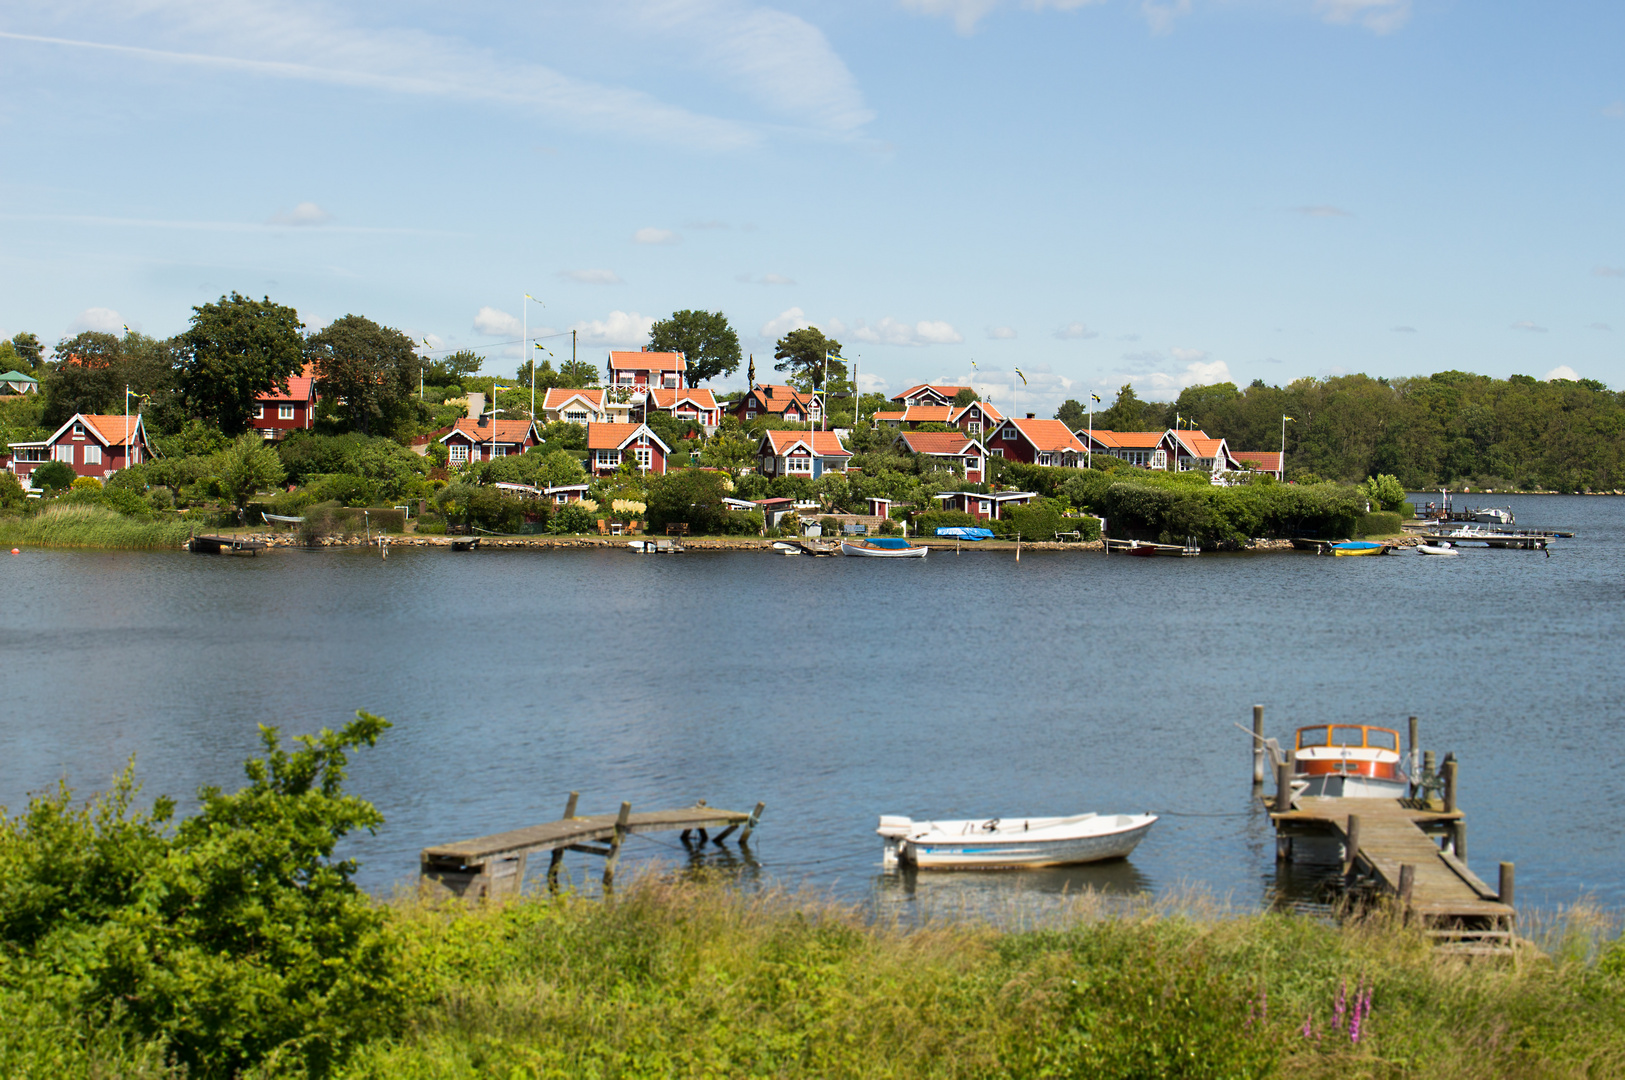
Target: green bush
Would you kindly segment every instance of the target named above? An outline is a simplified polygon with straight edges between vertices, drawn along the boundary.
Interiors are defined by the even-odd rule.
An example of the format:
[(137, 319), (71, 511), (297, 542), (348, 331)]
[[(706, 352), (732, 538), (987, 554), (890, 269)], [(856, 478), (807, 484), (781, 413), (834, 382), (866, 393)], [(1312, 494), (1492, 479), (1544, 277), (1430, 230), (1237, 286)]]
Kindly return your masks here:
[(354, 862), (334, 858), (335, 847), (350, 831), (377, 828), (383, 818), (371, 804), (343, 792), (348, 751), (374, 744), (388, 723), (360, 712), (341, 732), (299, 737), (286, 749), (274, 728), (261, 727), (265, 756), (246, 762), (247, 786), (229, 795), (210, 785), (199, 790), (200, 809), (167, 833), (173, 802), (159, 798), (148, 815), (130, 810), (137, 790), (128, 769), (108, 792), (75, 809), (67, 787), (32, 798), (24, 814), (0, 819), (0, 861), (7, 879), (0, 896), (0, 941), (6, 946), (0, 973), (7, 986), (75, 1007), (86, 1025), (164, 1044), (170, 1057), (193, 1077), (233, 1076), (272, 1055), (311, 1074), (326, 1073), (360, 1042), (397, 1032), (403, 1009), (423, 999), (420, 977), (406, 966), (400, 937), (388, 924), (387, 912), (353, 885)]
[(578, 534), (596, 531), (596, 519), (593, 513), (578, 502), (573, 502), (560, 507), (552, 514), (548, 524), (548, 531), (555, 534)]
[(34, 487), (50, 491), (58, 491), (67, 489), (77, 477), (72, 467), (64, 462), (53, 460), (40, 465), (31, 473), (31, 482)]
[(913, 530), (916, 536), (928, 537), (935, 536), (938, 527), (976, 527), (984, 525), (976, 517), (966, 512), (954, 510), (935, 510), (916, 514), (912, 518)]
[(0, 470), (0, 509), (9, 510), (17, 510), (26, 504), (26, 495), (20, 482), (15, 475), (8, 470)]
[(760, 511), (741, 511), (733, 510), (728, 513), (724, 528), (724, 535), (735, 536), (751, 536), (762, 535), (764, 528), (764, 514)]
[(1397, 535), (1402, 532), (1403, 515), (1397, 512), (1373, 511), (1357, 516), (1351, 535), (1356, 537)]
[(668, 524), (687, 523), (692, 535), (722, 535), (731, 527), (727, 506), (722, 500), (727, 494), (726, 478), (723, 474), (701, 470), (688, 469), (649, 478), (646, 510), (650, 532), (663, 532)]

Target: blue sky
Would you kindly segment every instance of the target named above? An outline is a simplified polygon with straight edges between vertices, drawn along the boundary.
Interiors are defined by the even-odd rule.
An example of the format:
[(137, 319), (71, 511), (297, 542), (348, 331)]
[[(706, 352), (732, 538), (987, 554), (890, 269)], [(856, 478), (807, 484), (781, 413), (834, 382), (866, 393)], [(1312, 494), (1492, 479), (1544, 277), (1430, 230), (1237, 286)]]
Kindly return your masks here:
[(1625, 4), (1387, 0), (601, 0), (597, 3), (242, 0), (10, 0), (0, 11), (0, 336), (31, 329), (48, 342), (84, 328), (179, 332), (194, 306), (234, 289), (295, 305), (313, 329), (354, 311), (441, 346), (491, 349), (489, 369), (512, 371), (525, 292), (533, 335), (577, 330), (585, 358), (643, 342), (649, 321), (688, 306), (725, 311), (765, 372), (777, 334), (810, 323), (840, 339), (872, 388), (969, 381), (1005, 404), (1047, 415), (1060, 400), (1133, 383), (1142, 396), (1167, 400), (1187, 384), (1361, 372), (1394, 377), (1457, 368), (1490, 374), (1577, 375), (1625, 386), (1625, 62)]

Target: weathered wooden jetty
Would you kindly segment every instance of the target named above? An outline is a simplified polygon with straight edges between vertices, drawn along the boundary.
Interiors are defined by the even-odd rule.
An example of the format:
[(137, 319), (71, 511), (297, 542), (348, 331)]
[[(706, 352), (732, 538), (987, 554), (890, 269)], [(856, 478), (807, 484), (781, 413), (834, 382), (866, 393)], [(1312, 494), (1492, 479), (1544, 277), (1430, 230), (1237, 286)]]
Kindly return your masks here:
[(193, 553), (214, 554), (227, 554), (257, 556), (260, 551), (267, 549), (268, 545), (263, 541), (223, 535), (191, 535), (187, 543), (187, 549)]
[(731, 811), (708, 806), (703, 800), (688, 808), (632, 813), (630, 803), (622, 802), (618, 813), (576, 816), (578, 792), (570, 792), (563, 819), (479, 838), (425, 848), (420, 855), (420, 879), (423, 884), (468, 899), (487, 899), (518, 893), (524, 879), (530, 854), (551, 853), (547, 876), (549, 887), (556, 889), (564, 852), (573, 851), (605, 858), (603, 885), (610, 889), (624, 839), (631, 834), (678, 831), (686, 845), (695, 837), (699, 844), (720, 844), (739, 829), (738, 844), (746, 846), (766, 804), (758, 802), (751, 812)]
[(1291, 752), (1274, 755), (1275, 792), (1262, 793), (1263, 760), (1268, 744), (1263, 738), (1262, 706), (1254, 708), (1254, 783), (1275, 827), (1277, 861), (1292, 862), (1301, 840), (1340, 844), (1342, 881), (1349, 893), (1390, 896), (1407, 919), (1416, 919), (1444, 950), (1469, 955), (1510, 955), (1516, 946), (1515, 869), (1511, 862), (1500, 862), (1498, 885), (1491, 887), (1468, 868), (1466, 815), (1458, 806), (1458, 762), (1452, 754), (1436, 767), (1434, 753), (1417, 751), (1418, 718), (1410, 717), (1408, 733), (1413, 770), (1408, 798), (1310, 797), (1295, 789)]

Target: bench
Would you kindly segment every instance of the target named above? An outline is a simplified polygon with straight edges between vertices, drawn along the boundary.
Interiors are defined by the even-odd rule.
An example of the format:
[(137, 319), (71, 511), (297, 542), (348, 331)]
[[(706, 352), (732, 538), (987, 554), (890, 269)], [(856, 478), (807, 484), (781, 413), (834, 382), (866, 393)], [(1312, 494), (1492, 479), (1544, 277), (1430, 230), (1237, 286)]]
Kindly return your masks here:
[(666, 535), (671, 536), (685, 536), (689, 535), (689, 523), (668, 523), (666, 527)]

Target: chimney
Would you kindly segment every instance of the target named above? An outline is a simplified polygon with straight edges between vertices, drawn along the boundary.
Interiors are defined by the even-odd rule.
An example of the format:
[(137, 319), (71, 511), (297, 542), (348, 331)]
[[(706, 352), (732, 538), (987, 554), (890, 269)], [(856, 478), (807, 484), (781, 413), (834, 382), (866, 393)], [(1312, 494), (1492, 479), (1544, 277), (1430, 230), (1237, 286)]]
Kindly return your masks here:
[(481, 392), (467, 394), (468, 410), (468, 418), (478, 421), (482, 419), (485, 401), (485, 395)]
[(1031, 412), (1026, 413), (1026, 418), (1030, 420), (1036, 419), (1036, 414)]

